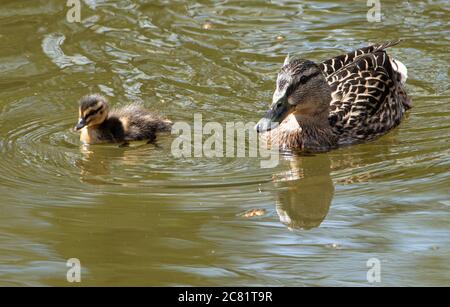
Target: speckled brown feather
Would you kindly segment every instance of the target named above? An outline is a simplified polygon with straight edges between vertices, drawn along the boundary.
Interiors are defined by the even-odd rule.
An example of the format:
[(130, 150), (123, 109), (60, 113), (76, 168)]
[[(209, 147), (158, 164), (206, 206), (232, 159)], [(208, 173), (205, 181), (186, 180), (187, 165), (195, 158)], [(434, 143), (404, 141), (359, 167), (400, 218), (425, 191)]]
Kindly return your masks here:
[[(339, 137), (339, 144), (348, 144), (363, 140), (369, 140), (377, 137), (385, 133), (399, 124), (404, 113), (409, 104), (404, 86), (400, 83), (398, 73), (393, 70), (390, 58), (383, 49), (394, 44), (386, 43), (377, 48), (373, 47), (363, 48), (366, 52), (355, 57), (352, 62), (348, 62), (342, 67), (327, 75), (327, 80), (332, 90), (332, 100), (330, 104), (330, 113), (329, 120)], [(369, 52), (366, 50), (374, 50)]]

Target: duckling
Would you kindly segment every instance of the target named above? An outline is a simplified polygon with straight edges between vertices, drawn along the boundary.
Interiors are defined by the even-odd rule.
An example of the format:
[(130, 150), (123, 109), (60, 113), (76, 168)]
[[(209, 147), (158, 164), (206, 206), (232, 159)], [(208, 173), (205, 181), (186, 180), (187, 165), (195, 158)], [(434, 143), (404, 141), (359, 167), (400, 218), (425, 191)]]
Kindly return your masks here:
[(341, 145), (347, 145), (373, 139), (384, 134), (399, 125), (404, 114), (411, 106), (410, 99), (406, 93), (405, 86), (407, 71), (404, 65), (387, 54), (385, 49), (400, 43), (396, 40), (363, 48), (335, 57), (319, 64), (296, 57), (287, 57), (279, 73), (271, 107), (264, 117), (256, 124), (256, 129), (268, 143), (277, 145), (280, 149), (297, 150), (326, 151)]
[(110, 110), (108, 103), (106, 98), (98, 94), (93, 94), (82, 97), (79, 102), (79, 120), (74, 129), (76, 132), (81, 130), (80, 141), (85, 144), (114, 143), (121, 143), (126, 144), (130, 141), (146, 140), (150, 142), (155, 141), (157, 132), (169, 132), (171, 129), (172, 122), (157, 115), (137, 104), (131, 104), (122, 108)]

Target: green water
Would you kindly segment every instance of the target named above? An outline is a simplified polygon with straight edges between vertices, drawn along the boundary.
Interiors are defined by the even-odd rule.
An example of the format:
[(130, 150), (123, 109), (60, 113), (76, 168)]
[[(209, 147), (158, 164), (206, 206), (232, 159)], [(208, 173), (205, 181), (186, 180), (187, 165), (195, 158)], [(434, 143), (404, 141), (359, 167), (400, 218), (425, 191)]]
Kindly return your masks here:
[[(381, 282), (375, 285), (450, 285), (450, 176), (449, 39), (450, 8), (447, 1), (382, 1), (382, 22), (368, 23), (366, 1), (248, 1), (131, 1), (83, 0), (80, 23), (67, 23), (65, 1), (0, 1), (0, 285), (74, 285), (66, 282), (66, 260), (78, 257), (82, 267), (82, 285), (213, 285), (366, 286), (367, 260), (374, 257), (381, 261)], [(202, 113), (204, 121), (257, 121), (268, 108), (277, 72), (286, 53), (301, 53), (305, 57), (317, 61), (374, 42), (403, 37), (403, 43), (389, 51), (409, 68), (408, 91), (415, 105), (398, 129), (375, 141), (312, 156), (284, 157), (276, 168), (262, 169), (258, 158), (174, 158), (171, 152), (172, 135), (161, 137), (157, 146), (140, 144), (126, 149), (115, 146), (80, 147), (78, 135), (70, 131), (77, 119), (77, 100), (84, 94), (96, 91), (108, 96), (114, 106), (136, 100), (176, 121), (193, 122), (193, 113)], [(250, 209), (263, 209), (266, 213), (249, 219), (240, 215)]]

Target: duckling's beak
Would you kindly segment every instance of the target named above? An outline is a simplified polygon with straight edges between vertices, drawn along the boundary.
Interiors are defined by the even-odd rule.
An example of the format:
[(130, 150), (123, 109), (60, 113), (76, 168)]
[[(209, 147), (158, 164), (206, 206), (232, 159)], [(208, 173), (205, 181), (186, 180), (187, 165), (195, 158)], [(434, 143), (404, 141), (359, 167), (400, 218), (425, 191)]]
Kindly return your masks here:
[(74, 131), (77, 131), (85, 127), (86, 125), (86, 121), (84, 120), (86, 119), (80, 118), (77, 124), (74, 128)]
[(255, 127), (258, 133), (266, 132), (271, 130), (275, 128), (290, 114), (293, 109), (293, 106), (289, 104), (286, 96), (283, 96), (272, 106), (263, 118), (259, 121)]

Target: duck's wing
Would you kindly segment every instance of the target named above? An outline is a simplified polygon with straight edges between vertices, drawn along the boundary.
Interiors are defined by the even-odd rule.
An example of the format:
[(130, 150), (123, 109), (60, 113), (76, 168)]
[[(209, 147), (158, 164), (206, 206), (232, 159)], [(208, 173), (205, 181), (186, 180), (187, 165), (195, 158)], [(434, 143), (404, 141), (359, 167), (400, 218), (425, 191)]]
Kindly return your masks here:
[(384, 133), (399, 123), (405, 110), (405, 104), (406, 94), (404, 95), (403, 85), (397, 80), (397, 76), (389, 57), (382, 48), (376, 51), (357, 56), (351, 63), (344, 66), (329, 75), (327, 79), (332, 90), (332, 100), (330, 104), (330, 122), (339, 132), (342, 137), (342, 142), (352, 142), (358, 139), (369, 139)]
[(396, 45), (402, 41), (400, 40), (393, 40), (395, 41), (390, 41), (382, 43), (376, 44), (366, 47), (357, 49), (351, 52), (327, 60), (320, 64), (320, 67), (324, 73), (326, 77), (328, 77), (343, 68), (354, 63), (362, 56), (379, 52), (384, 50), (389, 47)]

